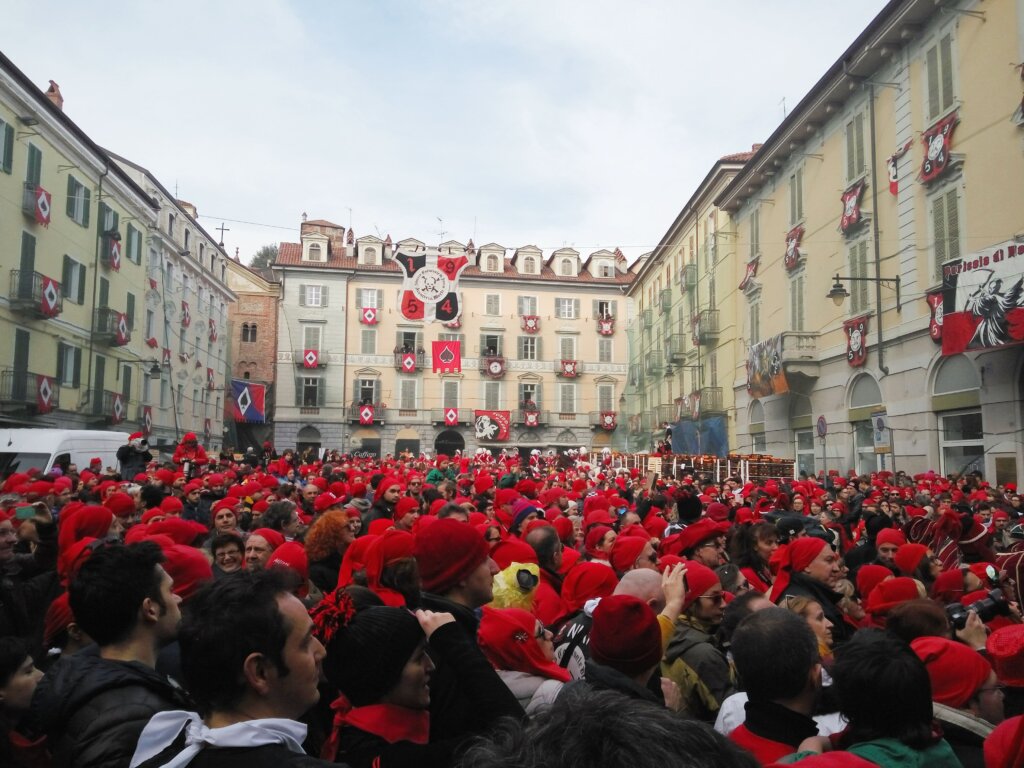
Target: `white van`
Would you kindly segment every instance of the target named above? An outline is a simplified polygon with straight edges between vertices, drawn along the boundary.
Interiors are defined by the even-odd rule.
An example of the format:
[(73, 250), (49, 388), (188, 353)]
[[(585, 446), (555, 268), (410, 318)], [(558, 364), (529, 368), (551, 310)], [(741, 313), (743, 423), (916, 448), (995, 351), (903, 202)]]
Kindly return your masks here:
[(69, 464), (75, 464), (79, 471), (87, 469), (92, 458), (100, 458), (104, 467), (118, 467), (116, 451), (128, 442), (129, 433), (92, 430), (71, 430), (44, 428), (7, 429), (3, 427), (0, 431), (0, 478), (5, 478), (14, 473), (36, 468), (45, 474), (56, 465), (66, 472)]

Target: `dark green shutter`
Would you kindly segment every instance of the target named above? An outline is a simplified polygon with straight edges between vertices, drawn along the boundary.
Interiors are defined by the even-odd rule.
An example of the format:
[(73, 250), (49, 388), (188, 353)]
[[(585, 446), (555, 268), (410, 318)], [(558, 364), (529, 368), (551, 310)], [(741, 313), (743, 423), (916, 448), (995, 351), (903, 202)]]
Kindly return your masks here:
[(14, 130), (10, 124), (4, 123), (2, 125), (3, 132), (2, 139), (2, 159), (0, 159), (0, 170), (8, 174), (12, 173)]
[(42, 161), (42, 151), (33, 144), (29, 144), (28, 153), (28, 165), (26, 178), (26, 182), (35, 185), (39, 185), (41, 181)]
[(83, 227), (88, 227), (90, 222), (91, 191), (87, 187), (83, 186), (82, 190), (83, 194), (83, 210), (81, 223)]
[(109, 297), (109, 281), (105, 278), (101, 277), (99, 281), (99, 297), (97, 307), (104, 308), (108, 307)]
[(78, 270), (79, 281), (78, 284), (78, 304), (80, 305), (84, 304), (85, 296), (85, 288), (87, 269), (84, 265), (77, 265), (73, 267)]
[(66, 346), (63, 342), (58, 342), (57, 349), (56, 378), (58, 383), (62, 383), (64, 378), (64, 357)]
[(135, 317), (135, 297), (132, 293), (128, 293), (126, 297), (126, 315), (127, 317), (129, 330), (134, 331), (135, 329), (134, 323)]
[(69, 174), (68, 176), (67, 191), (67, 197), (66, 212), (68, 217), (73, 219), (75, 212), (75, 204), (76, 182), (74, 177)]
[(81, 354), (82, 350), (79, 348), (75, 348), (74, 353), (74, 366), (72, 386), (76, 388), (80, 386), (81, 360)]

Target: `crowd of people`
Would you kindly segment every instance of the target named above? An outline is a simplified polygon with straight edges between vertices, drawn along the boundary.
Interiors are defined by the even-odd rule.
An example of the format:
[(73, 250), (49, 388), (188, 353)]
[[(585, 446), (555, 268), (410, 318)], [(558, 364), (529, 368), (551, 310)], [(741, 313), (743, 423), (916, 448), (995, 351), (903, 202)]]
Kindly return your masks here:
[(1024, 755), (1024, 628), (1019, 607), (1024, 576), (1024, 511), (1015, 484), (990, 485), (979, 475), (881, 473), (750, 480), (696, 476), (660, 477), (631, 469), (610, 452), (521, 460), (517, 455), (357, 457), (331, 452), (321, 457), (272, 448), (209, 457), (190, 432), (167, 463), (154, 458), (141, 434), (132, 435), (118, 468), (88, 467), (12, 474), (0, 485), (0, 765), (22, 768), (121, 766), (133, 768), (347, 764), (357, 768), (610, 765), (665, 766), (1023, 766)]

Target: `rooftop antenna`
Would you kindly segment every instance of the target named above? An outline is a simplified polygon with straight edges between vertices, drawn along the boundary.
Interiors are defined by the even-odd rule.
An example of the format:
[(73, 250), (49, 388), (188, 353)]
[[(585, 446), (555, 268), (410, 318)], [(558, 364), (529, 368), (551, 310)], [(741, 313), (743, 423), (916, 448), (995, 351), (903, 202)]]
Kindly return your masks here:
[(443, 242), (444, 238), (447, 233), (444, 229), (443, 220), (441, 217), (435, 217), (439, 223), (440, 228), (439, 235), (439, 242)]

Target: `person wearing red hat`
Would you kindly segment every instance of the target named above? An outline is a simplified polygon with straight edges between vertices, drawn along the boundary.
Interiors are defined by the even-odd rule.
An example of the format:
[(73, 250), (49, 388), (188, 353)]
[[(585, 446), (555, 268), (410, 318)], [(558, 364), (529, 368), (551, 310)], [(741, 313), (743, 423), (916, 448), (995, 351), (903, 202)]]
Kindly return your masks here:
[(828, 620), (832, 622), (834, 643), (838, 647), (853, 634), (854, 628), (845, 618), (838, 604), (844, 596), (834, 589), (841, 575), (840, 558), (828, 543), (818, 537), (806, 536), (790, 542), (782, 552), (779, 570), (772, 588), (771, 598), (777, 605), (788, 595), (806, 597), (820, 604)]
[(383, 519), (390, 521), (394, 519), (395, 505), (402, 496), (404, 487), (399, 477), (395, 475), (389, 475), (380, 479), (375, 489), (372, 504), (362, 517), (362, 532), (368, 532), (370, 525), (374, 520)]
[(584, 550), (588, 560), (609, 564), (610, 553), (617, 538), (617, 532), (609, 526), (603, 525), (595, 525), (588, 530), (584, 539)]
[(191, 432), (185, 434), (174, 452), (172, 460), (174, 464), (178, 465), (188, 481), (200, 471), (208, 462), (208, 458), (204, 448), (199, 443), (195, 433)]
[(895, 570), (895, 556), (899, 547), (907, 543), (906, 538), (900, 530), (892, 528), (884, 528), (875, 535), (876, 563)]
[(127, 480), (139, 473), (145, 472), (146, 467), (154, 458), (152, 453), (149, 449), (148, 441), (142, 432), (136, 432), (129, 435), (128, 442), (124, 445), (119, 447), (116, 453), (121, 478)]
[(395, 505), (393, 518), (395, 529), (408, 532), (412, 532), (416, 523), (420, 516), (421, 508), (420, 501), (414, 496), (407, 495), (400, 498)]
[(562, 568), (564, 547), (554, 527), (544, 523), (526, 534), (525, 541), (536, 552), (540, 579), (534, 594), (533, 611), (545, 626), (552, 626), (568, 612), (560, 595), (563, 582), (560, 572)]
[(774, 525), (763, 520), (749, 525), (738, 526), (731, 540), (731, 558), (746, 578), (751, 587), (762, 594), (769, 594), (773, 581), (773, 576), (769, 567), (770, 560), (779, 547), (778, 532)]
[[(589, 657), (585, 663), (585, 684), (592, 689), (615, 691), (631, 699), (648, 702), (663, 707), (666, 703), (664, 698), (652, 692), (652, 683), (658, 682), (656, 689), (661, 690), (660, 681), (651, 681), (659, 669), (662, 653), (662, 634), (657, 617), (650, 605), (639, 598), (628, 594), (615, 594), (601, 599), (593, 610), (593, 619), (589, 634)], [(630, 627), (628, 632), (622, 631), (623, 627)]]
[(664, 674), (679, 686), (683, 702), (683, 711), (693, 717), (713, 724), (722, 702), (735, 691), (735, 679), (725, 655), (715, 642), (714, 637), (724, 615), (725, 596), (719, 578), (713, 570), (697, 562), (687, 562), (686, 567), (686, 591), (676, 629), (665, 652), (663, 667)]
[(725, 545), (725, 535), (730, 526), (728, 522), (717, 522), (708, 518), (704, 518), (684, 528), (679, 535), (678, 546), (680, 554), (688, 559), (698, 562), (710, 568), (716, 568), (726, 562)]
[(629, 535), (620, 535), (615, 541), (611, 551), (609, 560), (612, 567), (620, 578), (625, 573), (632, 570), (645, 568), (658, 571), (658, 562), (657, 555), (649, 538)]
[(250, 533), (246, 540), (245, 551), (246, 568), (251, 571), (264, 569), (271, 555), (276, 548), (285, 543), (285, 537), (278, 531), (267, 528), (258, 528)]

